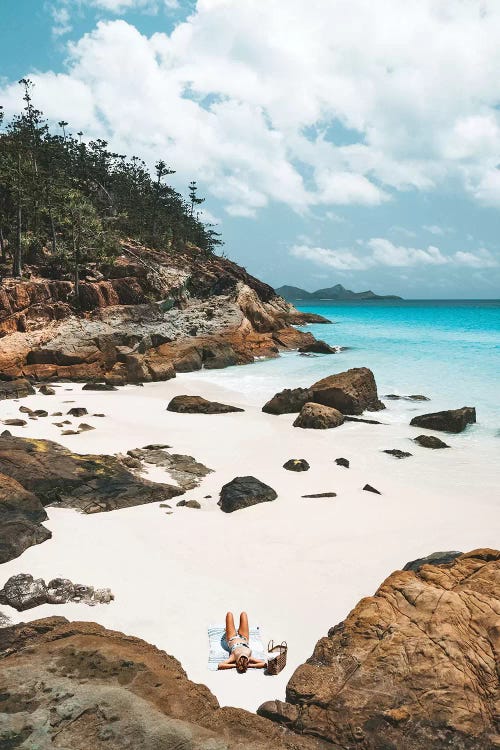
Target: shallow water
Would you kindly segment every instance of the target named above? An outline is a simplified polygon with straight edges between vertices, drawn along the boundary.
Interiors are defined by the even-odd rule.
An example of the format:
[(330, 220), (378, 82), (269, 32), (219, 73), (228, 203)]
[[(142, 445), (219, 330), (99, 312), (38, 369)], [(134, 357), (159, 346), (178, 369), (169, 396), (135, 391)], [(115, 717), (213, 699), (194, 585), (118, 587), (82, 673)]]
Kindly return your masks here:
[(415, 414), (467, 405), (476, 407), (478, 424), (463, 433), (463, 439), (469, 441), (498, 439), (500, 432), (500, 406), (498, 395), (500, 380), (500, 301), (381, 301), (377, 302), (322, 302), (315, 304), (297, 304), (298, 309), (317, 313), (333, 321), (333, 325), (313, 325), (303, 328), (331, 344), (348, 348), (336, 355), (302, 356), (295, 352), (283, 354), (278, 360), (267, 360), (248, 366), (207, 373), (205, 377), (250, 394), (256, 403), (283, 387), (307, 386), (324, 376), (353, 367), (368, 366), (373, 370), (380, 394), (422, 394), (431, 398), (431, 402), (386, 401), (390, 408), (384, 413), (384, 421), (406, 422)]

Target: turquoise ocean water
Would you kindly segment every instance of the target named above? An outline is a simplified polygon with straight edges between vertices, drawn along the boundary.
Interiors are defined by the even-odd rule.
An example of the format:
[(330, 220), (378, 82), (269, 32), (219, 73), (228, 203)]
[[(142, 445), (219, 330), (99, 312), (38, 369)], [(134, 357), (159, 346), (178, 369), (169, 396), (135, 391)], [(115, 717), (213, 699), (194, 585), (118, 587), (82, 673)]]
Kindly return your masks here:
[(330, 344), (347, 348), (336, 355), (301, 356), (295, 352), (286, 353), (277, 359), (217, 372), (217, 380), (229, 387), (251, 393), (256, 403), (281, 388), (309, 385), (321, 377), (353, 367), (368, 366), (373, 370), (380, 394), (422, 394), (431, 398), (431, 403), (386, 402), (390, 408), (384, 413), (384, 421), (405, 422), (416, 413), (468, 405), (477, 407), (478, 425), (466, 431), (469, 439), (500, 438), (500, 301), (375, 301), (371, 302), (320, 302), (314, 305), (297, 303), (298, 309), (317, 313), (333, 321), (333, 325), (311, 325), (304, 328)]

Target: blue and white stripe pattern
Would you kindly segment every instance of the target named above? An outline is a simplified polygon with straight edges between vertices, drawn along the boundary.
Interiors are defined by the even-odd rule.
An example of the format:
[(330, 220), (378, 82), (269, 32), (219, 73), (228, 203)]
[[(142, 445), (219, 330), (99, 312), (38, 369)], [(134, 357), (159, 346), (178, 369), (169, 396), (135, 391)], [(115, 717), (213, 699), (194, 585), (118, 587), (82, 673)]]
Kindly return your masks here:
[[(218, 670), (218, 664), (229, 657), (229, 648), (226, 641), (225, 628), (223, 625), (212, 625), (208, 627), (209, 648), (208, 669), (214, 671)], [(252, 651), (252, 656), (263, 661), (267, 661), (268, 657), (261, 638), (260, 627), (250, 628), (250, 647)]]

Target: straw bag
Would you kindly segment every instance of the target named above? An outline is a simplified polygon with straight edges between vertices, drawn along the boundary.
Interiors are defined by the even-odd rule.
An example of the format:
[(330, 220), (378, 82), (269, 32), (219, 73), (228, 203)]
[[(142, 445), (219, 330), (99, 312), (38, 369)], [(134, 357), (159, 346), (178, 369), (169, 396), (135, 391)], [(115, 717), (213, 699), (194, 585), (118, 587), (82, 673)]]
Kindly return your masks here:
[(279, 652), (268, 660), (267, 673), (270, 675), (276, 675), (282, 671), (286, 665), (287, 659), (287, 653), (288, 647), (286, 642), (284, 641), (280, 644), (275, 645), (273, 640), (271, 640), (268, 645), (268, 652)]

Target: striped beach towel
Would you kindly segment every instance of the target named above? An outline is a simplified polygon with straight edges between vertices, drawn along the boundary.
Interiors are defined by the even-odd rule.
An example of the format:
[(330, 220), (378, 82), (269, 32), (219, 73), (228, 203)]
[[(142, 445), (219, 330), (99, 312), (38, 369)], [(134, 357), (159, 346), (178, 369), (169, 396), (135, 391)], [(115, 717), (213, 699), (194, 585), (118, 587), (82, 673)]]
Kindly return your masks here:
[[(226, 642), (225, 629), (224, 625), (210, 625), (208, 629), (209, 647), (208, 670), (217, 671), (219, 663), (226, 660), (229, 656), (229, 649)], [(267, 662), (268, 656), (263, 644), (259, 626), (250, 629), (249, 635), (250, 645), (253, 657)]]

